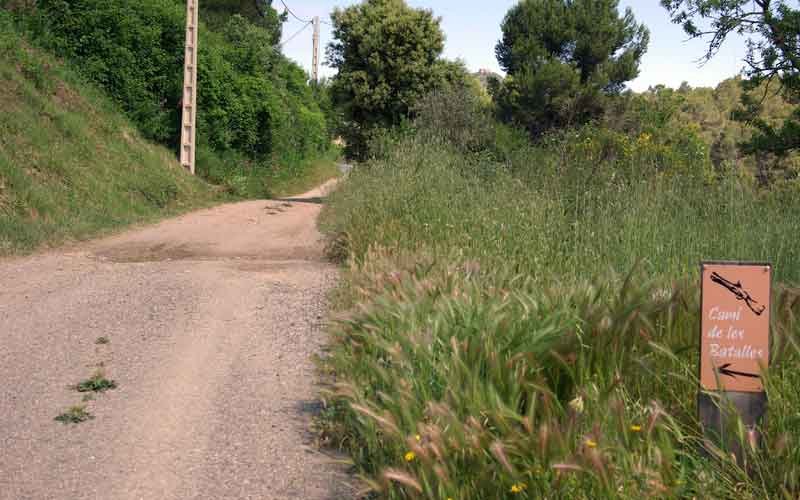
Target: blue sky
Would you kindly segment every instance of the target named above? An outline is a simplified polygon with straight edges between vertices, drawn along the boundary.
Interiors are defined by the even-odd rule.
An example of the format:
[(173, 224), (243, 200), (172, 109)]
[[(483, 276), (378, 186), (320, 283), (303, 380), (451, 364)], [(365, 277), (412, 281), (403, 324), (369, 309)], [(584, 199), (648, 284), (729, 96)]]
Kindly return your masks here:
[[(687, 41), (680, 27), (670, 23), (667, 13), (659, 4), (659, 0), (620, 0), (620, 8), (631, 7), (638, 21), (643, 23), (652, 31), (648, 53), (643, 58), (640, 76), (629, 85), (636, 91), (646, 90), (650, 85), (663, 84), (676, 88), (685, 80), (693, 86), (715, 86), (718, 82), (739, 73), (745, 53), (745, 42), (741, 39), (731, 39), (712, 61), (701, 66), (697, 61), (704, 55), (705, 45), (702, 41)], [(442, 27), (446, 35), (445, 57), (452, 59), (461, 58), (472, 72), (484, 68), (500, 72), (494, 53), (494, 46), (501, 36), (500, 24), (506, 12), (518, 0), (407, 0), (411, 6), (430, 8), (442, 19)], [(334, 8), (355, 4), (358, 0), (284, 0), (297, 16), (305, 19), (317, 15), (326, 20)], [(312, 31), (310, 27), (283, 46), (284, 53), (307, 69), (311, 69)], [(288, 39), (300, 29), (304, 24), (291, 17), (284, 27), (284, 39)], [(322, 24), (321, 39), (323, 47), (331, 40), (330, 26)], [(321, 74), (329, 76), (334, 73), (333, 68), (321, 67)], [(273, 6), (282, 12), (283, 8), (280, 0), (273, 0)]]

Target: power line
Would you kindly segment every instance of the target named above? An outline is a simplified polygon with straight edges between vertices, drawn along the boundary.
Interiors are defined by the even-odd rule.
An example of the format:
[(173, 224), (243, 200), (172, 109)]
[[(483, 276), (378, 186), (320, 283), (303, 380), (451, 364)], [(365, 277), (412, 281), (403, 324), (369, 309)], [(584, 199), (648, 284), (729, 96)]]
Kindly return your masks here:
[(282, 47), (303, 32), (312, 22), (307, 22), (302, 28), (286, 40), (282, 42), (278, 45), (278, 47)]
[(311, 20), (306, 19), (302, 19), (295, 14), (294, 13), (288, 6), (284, 0), (280, 0), (283, 5), (288, 12), (296, 19), (301, 22), (308, 23), (312, 22), (311, 21)]

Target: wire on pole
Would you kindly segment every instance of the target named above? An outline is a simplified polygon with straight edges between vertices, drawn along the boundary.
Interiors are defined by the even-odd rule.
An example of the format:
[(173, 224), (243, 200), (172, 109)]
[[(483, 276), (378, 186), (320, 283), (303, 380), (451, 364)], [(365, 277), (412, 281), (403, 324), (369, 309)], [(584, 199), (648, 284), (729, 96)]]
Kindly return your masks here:
[(288, 12), (296, 19), (301, 22), (309, 23), (312, 21), (307, 19), (303, 19), (297, 16), (289, 7), (284, 0), (280, 0), (283, 5)]
[(281, 48), (303, 32), (308, 26), (312, 24), (312, 22), (307, 22), (302, 28), (290, 37), (284, 41), (279, 44), (278, 47)]

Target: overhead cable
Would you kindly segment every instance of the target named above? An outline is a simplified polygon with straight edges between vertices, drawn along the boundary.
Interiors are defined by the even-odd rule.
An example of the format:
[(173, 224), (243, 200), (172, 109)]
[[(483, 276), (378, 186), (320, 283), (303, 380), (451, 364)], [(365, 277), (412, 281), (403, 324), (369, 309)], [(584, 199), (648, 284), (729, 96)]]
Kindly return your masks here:
[(309, 23), (313, 21), (307, 19), (303, 19), (297, 16), (289, 7), (284, 0), (280, 0), (287, 12), (288, 12), (296, 19), (301, 22)]
[(306, 22), (302, 28), (290, 37), (284, 41), (279, 44), (278, 47), (282, 47), (303, 32), (308, 26), (312, 24), (311, 22)]

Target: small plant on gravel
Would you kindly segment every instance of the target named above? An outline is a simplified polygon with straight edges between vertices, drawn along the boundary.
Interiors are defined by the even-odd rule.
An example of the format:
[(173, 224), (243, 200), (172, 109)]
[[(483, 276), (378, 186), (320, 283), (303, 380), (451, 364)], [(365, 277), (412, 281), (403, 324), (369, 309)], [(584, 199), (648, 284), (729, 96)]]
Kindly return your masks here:
[(92, 414), (87, 411), (85, 405), (76, 405), (70, 407), (65, 411), (56, 417), (55, 420), (65, 424), (77, 424), (95, 418)]
[(103, 392), (110, 389), (114, 389), (118, 386), (115, 381), (107, 379), (103, 371), (101, 370), (97, 370), (92, 377), (77, 384), (74, 389), (80, 392)]
[(101, 336), (96, 339), (95, 344), (101, 345), (105, 345), (110, 343), (110, 339), (108, 337), (104, 336)]

